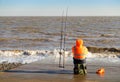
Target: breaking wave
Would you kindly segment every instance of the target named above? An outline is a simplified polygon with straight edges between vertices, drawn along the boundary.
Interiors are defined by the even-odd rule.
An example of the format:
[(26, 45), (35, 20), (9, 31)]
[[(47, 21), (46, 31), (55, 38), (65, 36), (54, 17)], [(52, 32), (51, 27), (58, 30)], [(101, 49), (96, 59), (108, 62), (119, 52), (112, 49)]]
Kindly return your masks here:
[[(17, 62), (15, 63), (20, 63), (24, 64), (33, 62), (44, 59), (50, 56), (55, 58), (55, 59), (59, 58), (60, 54), (59, 55), (60, 50), (59, 49), (55, 49), (53, 50), (0, 50), (0, 63), (6, 62), (10, 63)], [(107, 52), (95, 53), (89, 52), (88, 57), (87, 55), (88, 60), (90, 58), (108, 58), (106, 59), (111, 58), (120, 58), (119, 53), (111, 52)], [(66, 58), (70, 57), (72, 60), (72, 55), (71, 51), (65, 51), (65, 56)]]

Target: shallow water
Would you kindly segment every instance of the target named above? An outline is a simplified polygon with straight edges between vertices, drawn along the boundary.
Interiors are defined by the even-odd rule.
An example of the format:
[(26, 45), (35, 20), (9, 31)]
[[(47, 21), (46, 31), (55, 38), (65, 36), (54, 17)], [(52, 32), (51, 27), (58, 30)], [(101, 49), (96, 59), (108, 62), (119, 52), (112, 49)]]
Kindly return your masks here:
[[(62, 25), (65, 26), (65, 23), (60, 23), (62, 22), (62, 17), (0, 17), (0, 49), (3, 50), (11, 50), (15, 49), (22, 50), (26, 50), (33, 49), (31, 50), (46, 49), (54, 49), (59, 48), (60, 42), (61, 27)], [(76, 38), (83, 38), (86, 46), (91, 46), (108, 48), (112, 48), (112, 47), (116, 48), (120, 48), (120, 17), (68, 17), (66, 25), (67, 25), (66, 40), (66, 47), (70, 50), (71, 48), (74, 44)]]
[[(119, 82), (120, 80), (120, 75), (119, 77), (120, 69), (120, 60), (118, 61), (112, 61), (117, 59), (116, 58), (112, 58), (112, 59), (113, 60), (109, 61), (110, 58), (97, 58), (92, 56), (87, 59), (87, 66), (88, 74), (86, 76), (74, 75), (73, 72), (73, 68), (72, 57), (68, 56), (67, 58), (66, 56), (65, 68), (59, 68), (58, 59), (59, 57), (55, 55), (51, 55), (49, 56), (48, 56), (43, 59), (33, 63), (21, 66), (17, 68), (0, 73), (1, 75), (0, 77), (2, 82), (8, 82), (8, 80), (12, 82), (12, 81), (16, 81), (16, 80), (24, 82), (33, 82), (33, 81), (37, 82), (41, 81), (42, 82), (74, 82)], [(101, 75), (97, 75), (96, 72), (96, 71), (102, 67), (105, 69), (105, 74)], [(6, 78), (7, 76), (7, 80)]]

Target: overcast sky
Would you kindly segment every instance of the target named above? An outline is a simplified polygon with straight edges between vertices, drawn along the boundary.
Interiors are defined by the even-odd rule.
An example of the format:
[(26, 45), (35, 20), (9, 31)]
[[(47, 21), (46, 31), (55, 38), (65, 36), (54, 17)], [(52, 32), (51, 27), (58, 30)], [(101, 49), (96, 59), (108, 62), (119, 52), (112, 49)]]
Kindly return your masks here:
[(120, 0), (0, 0), (0, 16), (61, 16), (63, 11), (65, 12), (67, 9), (68, 6), (68, 15), (71, 16), (120, 16)]

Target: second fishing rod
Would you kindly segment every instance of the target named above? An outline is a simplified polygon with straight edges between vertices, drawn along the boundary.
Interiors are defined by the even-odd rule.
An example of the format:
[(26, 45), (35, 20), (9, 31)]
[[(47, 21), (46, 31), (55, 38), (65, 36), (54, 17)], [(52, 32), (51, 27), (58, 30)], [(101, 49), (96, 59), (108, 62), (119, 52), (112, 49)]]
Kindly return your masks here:
[[(66, 10), (66, 16), (64, 16), (64, 12), (63, 10), (62, 16), (61, 29), (61, 33), (60, 46), (60, 54), (59, 63), (59, 67), (65, 68), (65, 58), (66, 44), (66, 38), (67, 32), (66, 34), (67, 30), (67, 23), (68, 11), (68, 7)], [(63, 58), (62, 59), (62, 57), (63, 57)]]

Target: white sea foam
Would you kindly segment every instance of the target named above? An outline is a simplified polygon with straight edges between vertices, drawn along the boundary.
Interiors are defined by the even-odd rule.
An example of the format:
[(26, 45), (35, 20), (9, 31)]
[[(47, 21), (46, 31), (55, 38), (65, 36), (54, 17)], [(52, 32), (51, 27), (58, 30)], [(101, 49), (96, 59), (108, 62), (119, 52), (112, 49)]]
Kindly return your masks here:
[[(0, 63), (4, 62), (8, 62), (10, 63), (14, 62), (23, 63), (21, 64), (29, 63), (37, 61), (44, 59), (46, 60), (47, 59), (52, 60), (50, 59), (55, 60), (52, 62), (58, 62), (58, 61), (60, 57), (60, 53), (59, 55), (60, 50), (55, 49), (53, 50), (26, 50), (22, 51), (16, 50), (7, 51), (6, 49), (6, 51), (2, 51), (1, 49), (0, 54)], [(112, 53), (113, 54), (109, 53), (110, 54), (106, 53), (90, 53), (90, 51), (87, 57), (88, 62), (89, 61), (98, 60), (103, 61), (103, 57), (105, 60), (105, 61), (109, 61), (109, 63), (112, 59), (112, 62), (117, 62), (119, 61), (120, 63), (120, 60), (117, 56), (116, 54)], [(63, 52), (62, 50), (63, 55), (65, 52), (65, 55), (66, 61), (72, 61), (72, 55), (71, 51), (69, 51)], [(61, 57), (63, 60), (63, 56), (62, 54)]]

